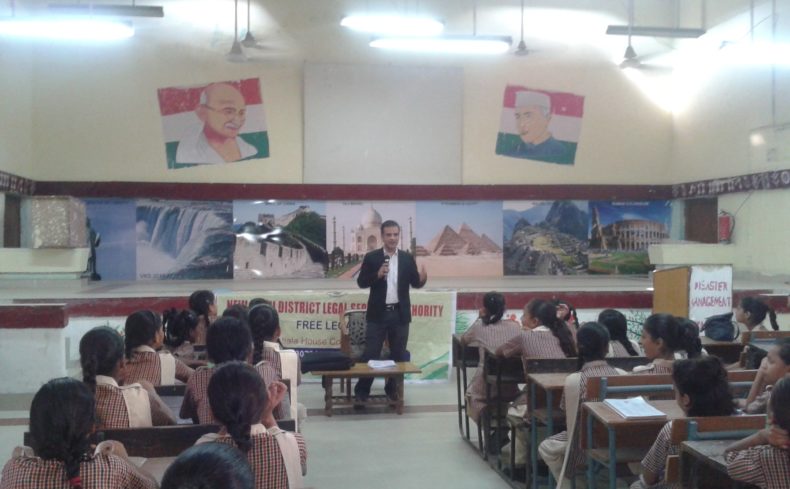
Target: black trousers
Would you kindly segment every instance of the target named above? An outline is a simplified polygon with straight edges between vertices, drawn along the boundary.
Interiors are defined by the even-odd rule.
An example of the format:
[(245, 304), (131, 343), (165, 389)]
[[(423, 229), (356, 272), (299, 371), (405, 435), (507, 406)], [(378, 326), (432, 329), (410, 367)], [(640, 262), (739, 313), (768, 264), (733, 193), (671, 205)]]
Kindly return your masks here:
[[(372, 359), (380, 359), (384, 340), (388, 340), (390, 351), (390, 359), (397, 362), (408, 361), (408, 355), (406, 349), (409, 332), (409, 323), (401, 323), (399, 311), (397, 310), (386, 311), (381, 319), (377, 321), (368, 321), (366, 328), (366, 345), (361, 361), (366, 362)], [(374, 378), (360, 378), (355, 387), (355, 395), (368, 395)]]

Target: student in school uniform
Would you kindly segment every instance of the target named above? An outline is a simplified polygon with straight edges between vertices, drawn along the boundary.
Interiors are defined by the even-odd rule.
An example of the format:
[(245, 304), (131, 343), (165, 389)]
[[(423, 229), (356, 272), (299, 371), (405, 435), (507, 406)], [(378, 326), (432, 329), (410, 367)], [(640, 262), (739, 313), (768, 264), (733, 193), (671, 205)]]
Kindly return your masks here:
[(241, 304), (234, 304), (227, 307), (222, 313), (222, 317), (234, 317), (240, 320), (245, 323), (249, 324), (249, 313), (250, 309), (248, 306)]
[[(521, 327), (517, 322), (503, 318), (506, 308), (505, 298), (502, 294), (495, 292), (488, 292), (483, 299), (483, 306), (479, 312), (479, 317), (462, 336), (460, 341), (462, 345), (478, 346), (481, 350), (486, 349), (494, 350), (521, 333)], [(478, 367), (469, 383), (467, 394), (467, 412), (469, 416), (475, 423), (479, 423), (480, 414), (485, 408), (486, 391), (485, 380), (483, 376), (483, 357), (481, 353)]]
[(299, 427), (306, 417), (306, 409), (302, 404), (298, 403), (297, 386), (301, 383), (300, 360), (296, 351), (285, 348), (280, 341), (281, 332), (278, 312), (271, 305), (261, 303), (249, 309), (248, 318), (253, 340), (253, 364), (258, 365), (262, 362), (268, 362), (276, 371), (280, 379), (288, 380), (291, 384), (290, 394), (291, 418), (297, 419)]
[[(206, 347), (210, 365), (198, 368), (187, 383), (186, 389), (180, 412), (180, 418), (191, 419), (198, 424), (210, 424), (215, 422), (215, 418), (211, 410), (208, 397), (208, 383), (215, 372), (216, 367), (230, 361), (250, 362), (252, 355), (252, 337), (248, 326), (237, 319), (232, 317), (223, 317), (216, 320), (209, 328), (206, 338)], [(275, 370), (268, 362), (262, 362), (254, 368), (264, 380), (267, 385), (280, 379)], [(290, 406), (287, 401), (276, 406), (275, 415), (277, 419), (285, 419), (290, 418)]]
[(153, 386), (147, 380), (136, 383), (125, 383), (124, 341), (114, 329), (103, 326), (88, 331), (82, 338), (79, 345), (80, 359), (84, 381), (95, 394), (97, 426), (101, 428), (118, 428), (145, 427), (176, 424), (175, 417), (168, 407), (156, 393)]
[[(578, 353), (570, 331), (566, 324), (558, 317), (557, 310), (553, 303), (540, 299), (533, 299), (525, 307), (521, 320), (524, 329), (517, 335), (496, 349), (496, 355), (505, 357), (540, 358), (556, 358), (575, 357)], [(515, 451), (515, 469), (525, 464), (527, 454), (526, 450), (527, 444), (523, 430), (516, 430)], [(509, 416), (515, 416), (522, 415), (525, 419), (529, 412), (525, 410), (521, 413), (517, 411)], [(510, 457), (505, 449), (500, 456), (505, 460)]]
[(195, 350), (194, 345), (197, 339), (197, 333), (199, 322), (198, 316), (193, 311), (186, 309), (179, 311), (174, 308), (166, 310), (163, 314), (163, 326), (165, 334), (164, 345), (175, 357), (190, 366), (196, 365), (200, 366), (205, 364)]
[(163, 475), (161, 489), (254, 489), (254, 475), (245, 455), (235, 447), (219, 443), (203, 443), (191, 447), (180, 454), (167, 469)]
[(570, 487), (570, 478), (586, 461), (585, 453), (580, 444), (578, 414), (582, 403), (586, 401), (598, 401), (587, 396), (586, 389), (587, 379), (591, 377), (625, 375), (625, 371), (609, 366), (604, 359), (609, 351), (610, 339), (607, 329), (599, 323), (589, 322), (583, 325), (577, 333), (578, 358), (579, 372), (567, 376), (560, 407), (566, 414), (566, 425), (571, 429), (554, 435), (543, 441), (539, 447), (539, 455), (546, 462), (556, 481), (562, 481), (561, 488)]
[(772, 386), (778, 382), (783, 377), (790, 375), (790, 338), (785, 338), (780, 341), (772, 348), (771, 348), (762, 362), (746, 399), (739, 399), (737, 402), (739, 408), (743, 409), (746, 414), (761, 414), (766, 412), (769, 400), (771, 399)]
[(777, 320), (776, 312), (762, 301), (755, 297), (743, 297), (740, 302), (734, 313), (734, 319), (742, 326), (741, 330), (752, 331), (769, 331), (763, 323), (764, 319), (768, 316), (771, 327), (774, 331), (779, 330), (779, 326)]
[(784, 378), (775, 385), (770, 401), (769, 415), (772, 426), (757, 433), (728, 447), (725, 453), (728, 474), (737, 481), (756, 485), (762, 489), (785, 489), (790, 487), (790, 441), (787, 435), (790, 430), (790, 378)]
[(189, 309), (193, 311), (198, 317), (199, 323), (197, 329), (196, 339), (194, 344), (199, 345), (205, 345), (207, 331), (211, 323), (216, 319), (217, 313), (217, 308), (215, 302), (215, 295), (210, 290), (199, 290), (192, 293), (188, 300)]
[(163, 325), (159, 315), (149, 310), (142, 310), (133, 313), (127, 317), (125, 324), (125, 346), (126, 362), (125, 379), (129, 382), (144, 380), (154, 385), (174, 385), (176, 380), (186, 383), (194, 371), (163, 347), (165, 335)]
[(109, 441), (102, 442), (95, 450), (91, 445), (90, 435), (94, 432), (96, 422), (94, 397), (89, 387), (74, 378), (57, 378), (49, 381), (40, 388), (33, 399), (30, 410), (30, 434), (32, 447), (20, 447), (15, 450), (13, 458), (5, 464), (0, 481), (0, 489), (61, 489), (67, 487), (71, 489), (154, 489), (158, 486), (155, 480), (128, 461), (123, 445), (117, 442)]
[(211, 407), (222, 427), (219, 433), (204, 435), (197, 443), (213, 442), (234, 445), (246, 454), (254, 473), (256, 489), (301, 489), (304, 485), (303, 476), (306, 472), (307, 453), (303, 437), (299, 434), (286, 432), (279, 428), (272, 413), (274, 406), (282, 401), (286, 394), (286, 386), (279, 382), (272, 382), (267, 388), (260, 376), (250, 365), (240, 362), (229, 362), (218, 368), (209, 383), (208, 390)]
[[(687, 417), (726, 416), (734, 413), (734, 404), (727, 378), (727, 372), (718, 357), (707, 356), (676, 361), (672, 370), (676, 402)], [(641, 474), (638, 480), (631, 485), (631, 489), (680, 489), (680, 484), (670, 484), (665, 482), (665, 468), (667, 456), (679, 454), (679, 446), (671, 443), (672, 422), (670, 421), (662, 428), (648, 453), (641, 463)]]
[(634, 340), (629, 339), (627, 335), (627, 319), (622, 313), (614, 309), (605, 309), (598, 315), (598, 323), (604, 326), (608, 331), (610, 338), (609, 348), (606, 357), (619, 357), (640, 356), (640, 345)]
[(554, 358), (575, 357), (577, 352), (571, 333), (563, 321), (558, 318), (556, 308), (551, 302), (540, 299), (534, 299), (525, 306), (522, 318), (523, 331), (496, 349), (496, 354), (500, 356), (509, 357), (521, 356), (525, 358)]
[(699, 336), (681, 326), (676, 317), (668, 314), (660, 313), (649, 316), (644, 323), (641, 340), (641, 344), (646, 357), (650, 359), (651, 363), (647, 365), (634, 367), (633, 374), (664, 374), (671, 373), (676, 352), (685, 351), (688, 358), (695, 358), (700, 356), (702, 347)]
[(580, 325), (579, 324), (576, 309), (569, 303), (560, 299), (556, 299), (552, 301), (557, 309), (557, 317), (564, 323), (571, 333), (574, 343), (576, 343), (576, 335)]

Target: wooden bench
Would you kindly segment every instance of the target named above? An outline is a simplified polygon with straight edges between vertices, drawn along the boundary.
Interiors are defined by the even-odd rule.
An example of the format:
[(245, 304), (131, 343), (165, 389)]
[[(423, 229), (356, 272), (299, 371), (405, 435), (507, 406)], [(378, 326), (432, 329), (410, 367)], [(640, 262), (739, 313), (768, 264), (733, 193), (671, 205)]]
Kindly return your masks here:
[[(678, 445), (686, 441), (720, 441), (725, 440), (727, 445), (737, 440), (744, 438), (765, 427), (767, 422), (766, 415), (743, 415), (737, 416), (699, 417), (678, 419), (672, 422), (671, 439), (672, 444)], [(699, 481), (696, 462), (692, 459), (684, 459), (681, 455), (671, 456), (672, 462), (668, 456), (667, 464), (668, 468), (670, 463), (678, 467), (678, 470), (667, 471), (667, 483), (679, 483), (683, 481), (684, 487), (698, 487)], [(724, 487), (731, 486), (732, 482), (727, 475), (725, 465), (723, 473), (720, 469), (706, 474), (706, 487)]]
[(753, 331), (743, 333), (741, 336), (742, 345), (744, 345), (743, 352), (741, 356), (741, 366), (748, 369), (755, 369), (759, 368), (760, 363), (770, 349), (779, 341), (786, 338), (790, 338), (790, 331)]
[[(200, 425), (182, 425), (135, 428), (106, 429), (97, 431), (93, 436), (93, 443), (98, 443), (105, 440), (114, 440), (123, 444), (129, 456), (150, 458), (173, 457), (177, 456), (183, 451), (193, 445), (202, 436), (209, 433), (217, 433), (221, 426), (214, 424), (204, 424)], [(296, 423), (292, 420), (277, 421), (279, 428), (288, 431), (294, 431)], [(23, 441), (26, 446), (31, 446), (30, 432), (24, 432)]]

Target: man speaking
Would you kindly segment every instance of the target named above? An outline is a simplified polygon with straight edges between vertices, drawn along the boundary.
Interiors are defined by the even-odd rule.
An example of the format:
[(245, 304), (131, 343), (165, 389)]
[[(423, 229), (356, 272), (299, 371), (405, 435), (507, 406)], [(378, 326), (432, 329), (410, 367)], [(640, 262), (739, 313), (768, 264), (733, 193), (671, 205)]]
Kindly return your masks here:
[[(427, 282), (427, 272), (423, 264), (418, 271), (415, 259), (410, 254), (398, 249), (400, 238), (400, 226), (396, 221), (388, 220), (381, 224), (381, 233), (383, 248), (368, 252), (365, 256), (357, 280), (359, 288), (370, 288), (367, 310), (366, 343), (362, 361), (379, 358), (385, 337), (388, 341), (392, 360), (398, 362), (407, 361), (406, 349), (411, 318), (409, 287), (421, 288)], [(355, 387), (355, 398), (363, 402), (368, 399), (373, 378), (360, 378)], [(393, 401), (397, 395), (397, 388), (394, 379), (389, 379), (385, 385), (385, 392)]]

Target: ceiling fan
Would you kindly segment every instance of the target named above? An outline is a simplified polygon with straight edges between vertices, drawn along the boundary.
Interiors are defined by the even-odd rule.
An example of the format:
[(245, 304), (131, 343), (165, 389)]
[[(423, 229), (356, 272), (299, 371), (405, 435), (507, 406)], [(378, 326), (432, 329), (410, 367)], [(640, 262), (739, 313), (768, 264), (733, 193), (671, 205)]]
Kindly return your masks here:
[(246, 33), (244, 37), (241, 42), (242, 45), (247, 48), (260, 49), (265, 49), (263, 45), (259, 44), (253, 35), (251, 31), (251, 8), (250, 1), (252, 0), (247, 0), (247, 28)]
[(515, 51), (513, 53), (514, 55), (519, 56), (527, 56), (530, 52), (527, 47), (524, 38), (524, 0), (521, 0), (521, 8), (520, 12), (521, 16), (520, 27), (520, 40)]
[(241, 63), (247, 61), (247, 57), (243, 51), (241, 43), (238, 38), (238, 0), (234, 0), (234, 34), (232, 47), (226, 55), (226, 59), (231, 62)]
[(634, 4), (633, 0), (629, 0), (628, 9), (628, 18), (627, 35), (628, 43), (622, 61), (619, 65), (620, 69), (625, 69), (629, 68), (650, 71), (664, 72), (671, 71), (671, 68), (664, 66), (650, 64), (646, 63), (651, 56), (641, 56), (637, 54), (632, 44), (632, 39), (634, 24)]

